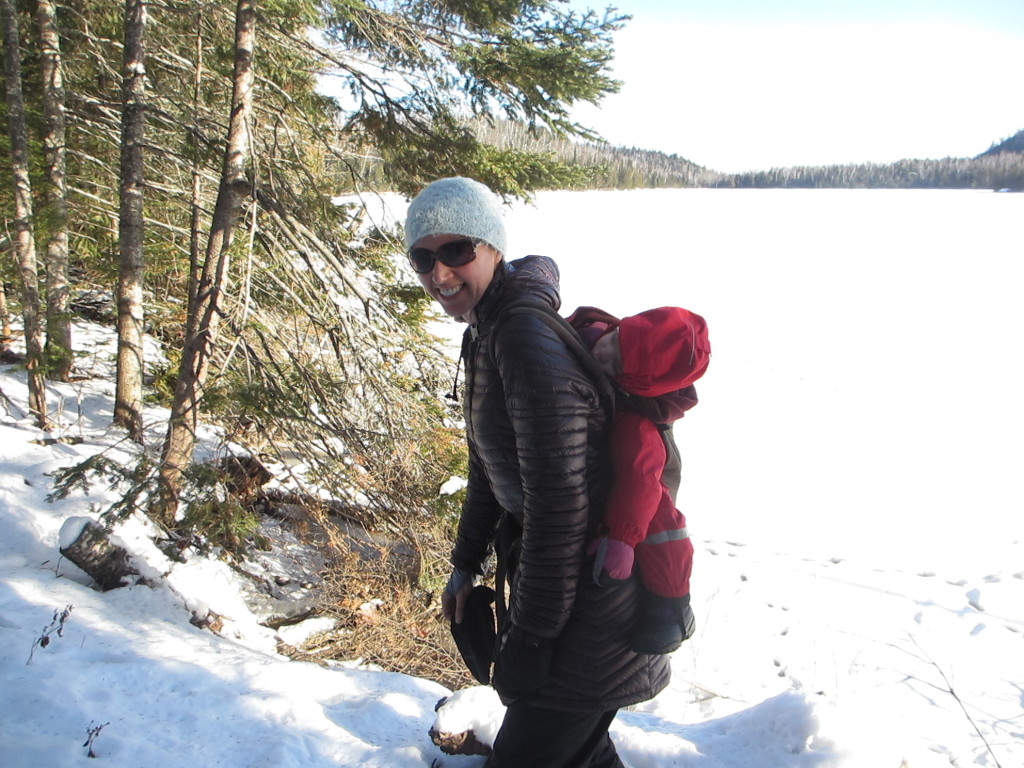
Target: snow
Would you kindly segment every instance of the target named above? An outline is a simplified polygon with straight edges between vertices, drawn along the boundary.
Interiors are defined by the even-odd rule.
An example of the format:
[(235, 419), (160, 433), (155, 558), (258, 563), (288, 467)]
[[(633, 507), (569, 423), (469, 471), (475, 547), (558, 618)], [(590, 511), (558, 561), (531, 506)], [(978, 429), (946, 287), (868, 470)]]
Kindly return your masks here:
[[(1021, 329), (1019, 227), (1024, 197), (976, 193), (859, 193), (686, 190), (651, 193), (550, 193), (509, 213), (513, 251), (559, 255), (569, 308), (588, 302), (622, 314), (663, 303), (686, 305), (708, 317), (716, 357), (700, 389), (702, 401), (676, 432), (688, 464), (682, 500), (697, 547), (693, 587), (698, 633), (673, 656), (673, 682), (657, 699), (620, 713), (610, 729), (625, 763), (632, 768), (838, 768), (1024, 765), (1024, 554), (1022, 544), (1020, 359), (1016, 337)], [(65, 402), (55, 434), (81, 440), (43, 444), (29, 417), (23, 372), (7, 365), (0, 368), (5, 409), (0, 428), (0, 767), (94, 765), (116, 768), (348, 766), (480, 768), (483, 757), (446, 757), (431, 743), (427, 730), (472, 728), (485, 743), (493, 739), (502, 711), (492, 690), (477, 687), (458, 692), (438, 714), (433, 707), (452, 692), (435, 683), (350, 663), (322, 666), (285, 659), (276, 646), (324, 628), (317, 622), (277, 632), (261, 627), (240, 599), (235, 577), (223, 563), (187, 552), (185, 562), (170, 561), (152, 542), (147, 521), (132, 517), (115, 530), (150, 583), (101, 593), (57, 549), (113, 497), (101, 484), (49, 504), (53, 472), (104, 449), (127, 463), (134, 449), (110, 423), (113, 387), (108, 377), (51, 386), (51, 403)], [(83, 368), (107, 371), (111, 336), (97, 326), (77, 328)], [(212, 611), (225, 618), (220, 636), (189, 622)], [(146, 412), (152, 435), (160, 436), (164, 411)], [(884, 468), (902, 455), (898, 472)]]
[(81, 535), (89, 524), (93, 522), (92, 518), (81, 516), (74, 516), (66, 519), (61, 526), (58, 537), (58, 545), (60, 549), (64, 549), (72, 545)]
[(466, 478), (452, 477), (439, 488), (439, 495), (452, 495), (467, 487), (468, 483)]

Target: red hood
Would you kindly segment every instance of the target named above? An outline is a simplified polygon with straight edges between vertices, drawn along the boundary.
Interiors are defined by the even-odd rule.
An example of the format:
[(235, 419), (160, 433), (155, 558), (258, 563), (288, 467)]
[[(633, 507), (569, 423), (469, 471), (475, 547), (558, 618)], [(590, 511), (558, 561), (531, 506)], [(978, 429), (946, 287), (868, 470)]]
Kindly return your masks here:
[(619, 327), (619, 343), (623, 364), (623, 375), (615, 380), (628, 395), (622, 397), (627, 408), (641, 413), (658, 423), (672, 423), (698, 402), (694, 383), (708, 367), (710, 351), (706, 325), (702, 317), (684, 309), (669, 307), (652, 310), (621, 320), (601, 309), (585, 306), (579, 308), (567, 319), (591, 349), (599, 337)]
[(655, 397), (687, 387), (703, 375), (709, 363), (710, 349), (705, 320), (700, 316), (679, 307), (662, 307), (625, 318), (619, 323), (619, 343), (623, 372), (617, 381), (628, 393), (649, 397)]

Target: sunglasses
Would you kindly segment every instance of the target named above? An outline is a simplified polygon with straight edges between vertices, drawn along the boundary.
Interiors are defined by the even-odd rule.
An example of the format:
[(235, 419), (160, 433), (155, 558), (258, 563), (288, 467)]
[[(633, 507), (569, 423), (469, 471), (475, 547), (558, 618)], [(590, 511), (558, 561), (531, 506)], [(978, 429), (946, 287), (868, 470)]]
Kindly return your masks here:
[(449, 267), (461, 267), (473, 261), (476, 257), (476, 248), (483, 242), (475, 239), (466, 238), (456, 240), (443, 244), (435, 251), (422, 247), (410, 249), (408, 254), (410, 263), (415, 272), (419, 274), (425, 274), (432, 271), (436, 260)]

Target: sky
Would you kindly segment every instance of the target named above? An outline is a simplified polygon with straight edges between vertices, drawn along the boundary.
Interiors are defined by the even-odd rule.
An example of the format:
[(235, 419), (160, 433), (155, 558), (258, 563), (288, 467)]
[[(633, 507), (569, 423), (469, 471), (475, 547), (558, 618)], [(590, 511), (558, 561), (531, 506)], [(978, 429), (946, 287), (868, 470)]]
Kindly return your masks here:
[[(242, 598), (239, 574), (222, 559), (187, 548), (172, 562), (153, 544), (153, 528), (139, 515), (115, 525), (114, 535), (149, 582), (101, 593), (58, 549), (117, 495), (102, 483), (51, 504), (52, 472), (104, 450), (115, 461), (133, 461), (124, 433), (111, 428), (115, 343), (113, 328), (83, 323), (75, 326), (78, 371), (89, 375), (71, 384), (50, 384), (56, 432), (43, 436), (31, 425), (24, 370), (0, 364), (0, 732), (0, 765), (4, 768), (161, 768), (173, 764), (197, 768), (483, 768), (484, 757), (444, 755), (428, 736), (429, 729), (458, 733), (471, 728), (482, 743), (491, 744), (504, 711), (491, 689), (478, 686), (453, 693), (430, 680), (377, 670), (354, 659), (320, 665), (290, 660), (278, 651), (278, 640), (295, 645), (326, 627), (322, 617), (275, 631), (262, 626)], [(672, 655), (673, 682), (657, 698), (617, 714), (610, 731), (627, 768), (876, 768), (889, 766), (1006, 768), (1024, 763), (1024, 709), (1021, 704), (1024, 562), (1020, 539), (990, 545), (983, 565), (944, 555), (920, 572), (895, 559), (880, 567), (857, 556), (842, 560), (821, 549), (815, 557), (793, 558), (744, 530), (727, 539), (696, 533), (693, 599), (698, 633)], [(269, 580), (281, 572), (278, 552), (260, 554), (246, 569)], [(148, 407), (144, 416), (152, 438), (165, 429), (166, 409)], [(212, 611), (224, 620), (219, 635), (190, 623)], [(201, 429), (203, 450), (224, 449), (215, 429)], [(365, 621), (388, 608), (387, 593), (379, 603), (367, 603)], [(642, 210), (620, 206), (623, 216), (642, 215)], [(759, 489), (745, 485), (752, 500)]]
[[(624, 83), (619, 93), (607, 97), (599, 106), (581, 105), (573, 116), (615, 145), (673, 153), (716, 171), (738, 172), (784, 166), (896, 161), (904, 158), (972, 157), (1024, 128), (1024, 104), (1020, 99), (1019, 65), (1024, 58), (1024, 4), (1016, 0), (773, 0), (623, 0), (613, 5), (634, 18), (616, 35), (614, 76)], [(603, 9), (608, 3), (571, 0), (572, 5)]]

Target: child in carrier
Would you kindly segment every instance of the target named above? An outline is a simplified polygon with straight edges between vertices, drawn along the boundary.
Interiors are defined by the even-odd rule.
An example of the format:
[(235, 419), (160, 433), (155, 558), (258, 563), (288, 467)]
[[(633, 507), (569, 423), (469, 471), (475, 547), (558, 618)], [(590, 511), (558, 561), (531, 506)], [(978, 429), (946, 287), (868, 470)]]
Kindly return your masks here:
[(670, 431), (673, 423), (698, 401), (693, 384), (706, 370), (711, 353), (705, 323), (701, 317), (682, 308), (662, 307), (619, 320), (600, 309), (582, 306), (568, 319), (616, 385), (616, 412), (611, 441), (614, 481), (602, 530), (589, 549), (595, 555), (594, 578), (628, 579), (636, 562), (646, 593), (642, 620), (630, 643), (637, 653), (659, 654), (674, 651), (693, 634), (695, 624), (688, 590), (694, 552), (683, 515), (674, 505), (680, 477), (679, 455)]

